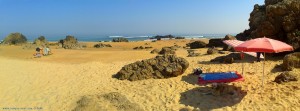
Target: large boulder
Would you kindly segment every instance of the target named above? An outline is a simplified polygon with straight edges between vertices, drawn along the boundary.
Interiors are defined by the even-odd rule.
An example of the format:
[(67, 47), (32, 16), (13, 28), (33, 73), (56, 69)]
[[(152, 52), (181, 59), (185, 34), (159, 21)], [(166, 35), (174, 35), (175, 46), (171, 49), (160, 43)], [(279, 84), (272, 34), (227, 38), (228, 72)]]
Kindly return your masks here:
[[(285, 42), (293, 46), (295, 50), (300, 50), (300, 0), (265, 0), (265, 5), (259, 6), (261, 5), (255, 5), (253, 10), (250, 15), (249, 22), (250, 29), (248, 31), (244, 31), (244, 33), (252, 32), (250, 34), (250, 38), (255, 38), (262, 37), (266, 36), (267, 37)], [(240, 36), (244, 34), (239, 34), (239, 36)], [(249, 34), (245, 34), (243, 35), (247, 35)]]
[(196, 41), (192, 42), (185, 45), (189, 47), (192, 49), (202, 48), (206, 47), (207, 43), (206, 43), (202, 41)]
[(129, 42), (128, 39), (120, 37), (121, 38), (113, 38), (112, 42)]
[(176, 55), (164, 55), (162, 56), (156, 56), (155, 58), (138, 61), (137, 62), (126, 65), (117, 73), (115, 77), (121, 80), (125, 80), (126, 79), (132, 81), (147, 79), (154, 78), (154, 79), (158, 79), (174, 77), (178, 76), (184, 73), (184, 71), (188, 68), (189, 64), (188, 61), (183, 58), (179, 57), (176, 57)]
[(292, 68), (300, 68), (300, 52), (294, 52), (296, 53), (292, 53), (285, 56), (283, 60), (282, 70), (286, 71), (290, 71), (294, 69)]
[(287, 71), (284, 72), (277, 76), (276, 77), (274, 81), (275, 82), (280, 84), (284, 82), (297, 81), (296, 75), (291, 72)]
[(78, 43), (78, 42), (77, 38), (73, 37), (75, 36), (67, 35), (65, 39), (60, 40), (59, 43), (63, 48), (68, 49), (79, 49), (83, 47)]
[(167, 54), (175, 54), (176, 48), (174, 47), (163, 47), (159, 53), (160, 54), (164, 55)]
[(207, 43), (207, 47), (223, 47), (226, 45), (223, 43), (223, 39), (219, 38), (215, 38), (217, 39), (210, 39), (208, 45)]
[(38, 38), (34, 40), (33, 44), (36, 44), (38, 46), (48, 45), (48, 42), (44, 36), (42, 36), (38, 37)]
[(109, 93), (100, 95), (88, 95), (81, 97), (81, 99), (77, 101), (77, 105), (76, 106), (72, 111), (143, 111), (143, 110), (138, 104), (130, 102), (125, 95), (123, 95), (117, 92), (113, 92)]
[(10, 33), (5, 39), (4, 37), (3, 43), (6, 44), (13, 44), (13, 45), (26, 43), (27, 42), (27, 38), (22, 34), (17, 32), (18, 33)]

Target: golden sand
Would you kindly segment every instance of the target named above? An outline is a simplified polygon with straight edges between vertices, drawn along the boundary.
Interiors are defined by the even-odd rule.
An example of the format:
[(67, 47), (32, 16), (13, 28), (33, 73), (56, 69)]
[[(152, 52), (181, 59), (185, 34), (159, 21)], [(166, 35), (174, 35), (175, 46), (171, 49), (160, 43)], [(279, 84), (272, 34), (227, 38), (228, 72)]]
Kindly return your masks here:
[[(274, 66), (282, 63), (282, 58), (267, 58), (265, 69), (264, 87), (261, 87), (262, 75), (262, 62), (256, 63), (254, 58), (249, 57), (241, 61), (231, 64), (214, 63), (208, 62), (214, 58), (225, 54), (206, 55), (207, 48), (197, 49), (202, 55), (198, 57), (187, 57), (188, 54), (186, 49), (180, 49), (176, 51), (176, 55), (184, 58), (189, 61), (190, 65), (183, 75), (167, 79), (150, 79), (131, 82), (126, 80), (118, 80), (112, 77), (115, 74), (125, 65), (140, 60), (151, 58), (156, 56), (156, 54), (149, 54), (152, 49), (146, 50), (132, 50), (133, 47), (140, 46), (147, 46), (146, 43), (155, 48), (160, 48), (164, 46), (172, 46), (176, 44), (183, 47), (190, 40), (168, 40), (170, 41), (146, 42), (110, 43), (113, 48), (103, 48), (97, 49), (92, 47), (94, 43), (86, 43), (89, 48), (77, 50), (56, 49), (56, 45), (51, 47), (53, 55), (37, 58), (33, 58), (34, 49), (22, 49), (22, 46), (0, 46), (0, 110), (17, 109), (41, 109), (45, 111), (66, 111), (74, 109), (78, 101), (82, 96), (104, 94), (112, 92), (118, 92), (126, 96), (128, 100), (141, 106), (141, 108), (147, 111), (182, 110), (234, 110), (279, 111), (300, 110), (300, 81), (279, 84), (272, 82), (282, 71)], [(229, 83), (241, 89), (238, 95), (228, 96), (214, 96), (207, 93), (210, 87), (197, 85), (197, 75), (191, 75), (194, 68), (202, 68), (204, 72), (218, 72), (235, 71), (242, 72), (242, 65), (243, 61), (245, 66), (244, 74), (245, 82)], [(300, 70), (297, 69), (292, 71), (299, 74)]]

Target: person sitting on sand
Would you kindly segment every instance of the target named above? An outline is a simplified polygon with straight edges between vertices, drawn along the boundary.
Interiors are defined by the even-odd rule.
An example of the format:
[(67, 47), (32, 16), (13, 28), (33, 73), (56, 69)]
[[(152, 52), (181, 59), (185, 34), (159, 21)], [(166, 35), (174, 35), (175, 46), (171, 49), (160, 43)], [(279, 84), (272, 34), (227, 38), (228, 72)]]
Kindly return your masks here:
[(36, 57), (41, 57), (41, 55), (40, 51), (41, 51), (40, 47), (37, 47), (36, 49), (36, 53), (34, 54), (32, 54)]
[(48, 53), (48, 55), (52, 54), (52, 53), (49, 47), (47, 45), (46, 49)]
[(46, 56), (48, 55), (48, 51), (47, 47), (44, 47), (43, 50), (43, 55)]

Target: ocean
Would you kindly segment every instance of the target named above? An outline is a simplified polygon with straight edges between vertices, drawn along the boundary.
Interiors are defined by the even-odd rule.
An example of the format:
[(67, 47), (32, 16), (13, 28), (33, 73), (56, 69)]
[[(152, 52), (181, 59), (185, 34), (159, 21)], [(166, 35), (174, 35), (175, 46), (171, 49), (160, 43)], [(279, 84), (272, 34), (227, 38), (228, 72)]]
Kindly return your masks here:
[[(152, 37), (153, 37), (157, 35), (137, 35), (139, 36), (133, 35), (114, 35), (96, 36), (75, 36), (77, 35), (73, 36), (79, 40), (77, 41), (86, 42), (91, 42), (108, 41), (113, 41), (111, 40), (115, 38), (122, 37), (128, 39), (130, 41), (141, 41), (148, 40)], [(200, 34), (196, 35), (174, 35), (172, 36), (179, 37), (185, 37), (187, 39), (191, 39), (208, 38), (208, 39), (215, 38), (224, 38), (226, 34)], [(53, 36), (49, 37), (45, 36), (48, 41), (50, 41), (55, 42), (65, 38), (65, 36)], [(37, 37), (30, 36), (26, 36), (29, 42), (33, 42)]]

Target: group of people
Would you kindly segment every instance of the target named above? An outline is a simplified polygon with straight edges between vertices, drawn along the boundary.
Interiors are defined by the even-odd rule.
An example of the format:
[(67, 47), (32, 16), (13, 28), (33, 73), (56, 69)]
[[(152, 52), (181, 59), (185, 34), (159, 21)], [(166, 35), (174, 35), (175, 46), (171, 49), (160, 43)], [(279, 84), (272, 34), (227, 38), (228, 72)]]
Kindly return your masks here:
[(37, 47), (36, 49), (36, 53), (34, 55), (34, 57), (40, 58), (38, 57), (45, 56), (53, 54), (52, 53), (49, 47), (48, 46), (45, 46), (41, 47)]

